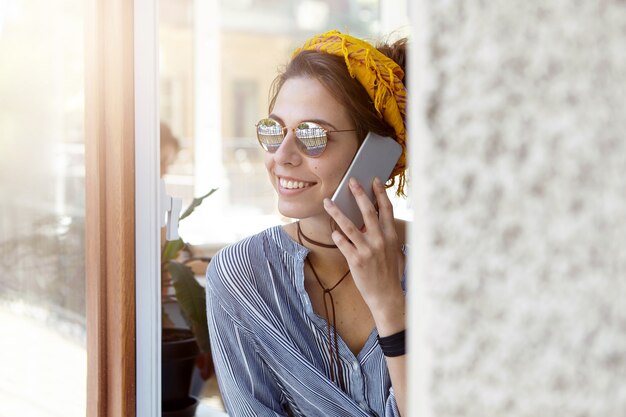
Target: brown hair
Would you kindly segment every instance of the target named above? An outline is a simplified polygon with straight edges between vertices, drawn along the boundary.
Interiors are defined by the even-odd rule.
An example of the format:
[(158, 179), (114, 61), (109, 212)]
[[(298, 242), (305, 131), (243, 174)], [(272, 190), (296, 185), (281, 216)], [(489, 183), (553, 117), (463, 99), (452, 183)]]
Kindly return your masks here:
[[(300, 77), (309, 77), (318, 80), (340, 104), (344, 106), (357, 131), (357, 137), (361, 143), (369, 131), (385, 136), (395, 137), (394, 128), (384, 121), (382, 116), (376, 109), (364, 86), (355, 78), (351, 76), (345, 62), (344, 58), (326, 53), (310, 50), (304, 50), (293, 57), (287, 65), (274, 80), (270, 89), (269, 114), (273, 109), (277, 96), (285, 82), (289, 79)], [(393, 60), (405, 71), (406, 51), (407, 38), (403, 38), (391, 44), (380, 43), (376, 46), (378, 50)], [(406, 86), (406, 74), (403, 82)]]

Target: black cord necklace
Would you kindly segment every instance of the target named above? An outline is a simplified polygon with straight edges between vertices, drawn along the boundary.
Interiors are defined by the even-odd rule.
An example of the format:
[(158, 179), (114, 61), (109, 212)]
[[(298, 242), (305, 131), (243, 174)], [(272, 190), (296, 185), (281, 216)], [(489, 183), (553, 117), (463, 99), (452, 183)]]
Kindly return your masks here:
[(334, 244), (327, 244), (320, 242), (319, 242), (308, 237), (303, 233), (300, 224), (299, 220), (297, 223), (298, 235), (302, 237), (307, 242), (317, 246), (333, 249), (338, 247)]
[[(339, 350), (338, 346), (336, 324), (336, 319), (334, 302), (332, 292), (339, 284), (341, 284), (350, 273), (350, 269), (348, 269), (336, 283), (332, 287), (328, 288), (324, 286), (308, 256), (305, 260), (323, 291), (323, 296), (324, 308), (327, 320), (327, 329), (329, 344), (329, 363), (331, 380), (335, 383), (339, 383), (341, 389), (345, 391), (342, 368), (340, 362)], [(336, 245), (329, 245), (315, 241), (307, 237), (301, 230), (300, 222), (297, 222), (298, 241), (301, 245), (303, 239), (312, 244), (328, 248), (336, 248)], [(330, 322), (331, 318), (327, 302), (327, 295), (330, 301), (332, 316), (332, 332)], [(335, 362), (337, 366), (337, 381), (335, 378)]]

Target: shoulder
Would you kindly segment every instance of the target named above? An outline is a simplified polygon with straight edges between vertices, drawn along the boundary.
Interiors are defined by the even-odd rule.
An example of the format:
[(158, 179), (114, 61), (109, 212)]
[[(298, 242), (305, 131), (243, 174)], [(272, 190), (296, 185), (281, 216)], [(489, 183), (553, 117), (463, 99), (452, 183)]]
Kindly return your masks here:
[(285, 257), (289, 257), (293, 250), (292, 243), (280, 226), (275, 226), (222, 248), (212, 259), (207, 270), (206, 283), (208, 292), (223, 301), (228, 300), (236, 300), (246, 293), (248, 294), (264, 281), (265, 273), (269, 265)]
[(395, 220), (395, 224), (396, 232), (398, 237), (398, 241), (401, 245), (405, 245), (407, 244), (407, 240), (408, 230), (410, 223), (404, 220), (400, 219), (393, 219)]
[(285, 252), (289, 252), (288, 237), (285, 232), (281, 232), (281, 226), (274, 226), (258, 233), (247, 237), (237, 242), (230, 244), (219, 250), (213, 258), (211, 262), (213, 266), (222, 268), (239, 270), (247, 268), (249, 264), (255, 264), (260, 261), (267, 259), (268, 255)]
[(264, 247), (266, 246), (272, 229), (268, 229), (261, 232), (243, 239), (237, 242), (230, 244), (219, 250), (211, 260), (207, 273), (208, 277), (214, 277), (229, 276), (233, 274), (239, 275), (251, 269), (256, 262), (263, 258)]

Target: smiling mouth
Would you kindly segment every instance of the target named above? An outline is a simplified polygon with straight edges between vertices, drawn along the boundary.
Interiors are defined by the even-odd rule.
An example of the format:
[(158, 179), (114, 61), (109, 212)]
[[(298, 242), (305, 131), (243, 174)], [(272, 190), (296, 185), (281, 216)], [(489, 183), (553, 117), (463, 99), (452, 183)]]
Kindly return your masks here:
[(308, 187), (312, 185), (314, 185), (314, 183), (305, 182), (301, 181), (293, 180), (288, 180), (283, 178), (279, 178), (279, 184), (282, 188), (289, 189), (303, 189)]

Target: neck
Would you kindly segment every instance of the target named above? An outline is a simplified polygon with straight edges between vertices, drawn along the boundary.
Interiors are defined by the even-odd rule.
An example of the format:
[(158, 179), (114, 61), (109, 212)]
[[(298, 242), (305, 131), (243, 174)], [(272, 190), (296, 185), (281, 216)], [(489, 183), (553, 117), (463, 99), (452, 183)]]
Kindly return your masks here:
[(302, 230), (300, 222), (296, 222), (299, 243), (300, 242), (302, 245), (304, 240), (307, 243), (319, 247), (330, 249), (337, 249), (337, 245), (333, 243), (331, 244), (326, 243), (318, 241), (312, 238), (307, 236)]
[[(335, 244), (331, 237), (332, 231), (332, 219), (328, 216), (321, 218), (307, 218), (298, 221), (295, 228), (297, 234), (297, 226), (299, 224), (303, 238), (303, 243), (310, 249), (336, 249)], [(321, 245), (331, 246), (332, 247), (324, 247)], [(318, 242), (320, 245), (316, 245)]]
[[(307, 241), (298, 237), (297, 225), (294, 221), (288, 228), (290, 234), (293, 239), (298, 242), (301, 240), (303, 245), (309, 249), (309, 253), (308, 257), (314, 264), (320, 275), (320, 279), (324, 280), (324, 285), (332, 285), (334, 282), (326, 282), (326, 278), (330, 276), (334, 279), (337, 271), (348, 268), (347, 262), (341, 251), (337, 248), (327, 248), (308, 243)], [(314, 240), (328, 244), (335, 244), (330, 236), (331, 232), (330, 219), (328, 216), (325, 221), (315, 222), (310, 218), (302, 220), (300, 224), (303, 234)]]

